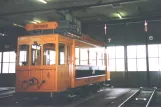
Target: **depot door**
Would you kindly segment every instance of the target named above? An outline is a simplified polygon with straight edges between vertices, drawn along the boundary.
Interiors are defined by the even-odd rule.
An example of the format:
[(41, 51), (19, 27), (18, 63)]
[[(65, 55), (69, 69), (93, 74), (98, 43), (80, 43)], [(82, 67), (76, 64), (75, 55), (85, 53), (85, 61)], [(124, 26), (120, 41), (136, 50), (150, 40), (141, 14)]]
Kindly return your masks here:
[(70, 45), (59, 43), (59, 50), (58, 54), (59, 52), (58, 58), (59, 62), (58, 63), (58, 90), (65, 90), (71, 87), (71, 80), (70, 76), (71, 66), (71, 51), (72, 53), (71, 49), (72, 51), (71, 47), (73, 46)]

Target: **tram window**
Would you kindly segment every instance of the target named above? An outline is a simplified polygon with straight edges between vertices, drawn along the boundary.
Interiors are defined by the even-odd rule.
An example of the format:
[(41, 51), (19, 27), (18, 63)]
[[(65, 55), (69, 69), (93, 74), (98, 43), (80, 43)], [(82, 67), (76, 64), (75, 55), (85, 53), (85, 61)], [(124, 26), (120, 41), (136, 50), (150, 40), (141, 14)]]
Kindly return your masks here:
[(97, 55), (97, 65), (100, 66), (104, 65), (103, 54), (104, 53), (98, 52)]
[(90, 48), (89, 51), (89, 59), (90, 65), (94, 65), (95, 67), (96, 63), (96, 49), (94, 48)]
[(32, 53), (31, 54), (32, 57), (31, 62), (32, 60), (31, 64), (34, 65), (40, 65), (41, 63), (41, 46), (37, 44), (35, 44), (31, 45), (32, 52), (31, 50)]
[(80, 49), (79, 48), (75, 48), (75, 56), (76, 60), (75, 58), (75, 64), (78, 65), (79, 65), (79, 61), (80, 57), (79, 59), (80, 55)]
[(56, 58), (55, 48), (55, 44), (51, 43), (47, 43), (49, 44), (44, 44), (44, 65), (51, 65), (55, 64)]
[(0, 52), (0, 63), (2, 59), (2, 52)]
[(19, 61), (19, 65), (22, 66), (27, 66), (28, 64), (28, 55), (29, 49), (29, 45), (20, 45), (19, 49), (20, 49)]
[(59, 65), (64, 64), (65, 64), (65, 44), (59, 43)]
[(88, 65), (88, 49), (84, 48), (80, 49), (80, 65)]
[(2, 52), (0, 52), (0, 74), (1, 72), (1, 64), (2, 56)]

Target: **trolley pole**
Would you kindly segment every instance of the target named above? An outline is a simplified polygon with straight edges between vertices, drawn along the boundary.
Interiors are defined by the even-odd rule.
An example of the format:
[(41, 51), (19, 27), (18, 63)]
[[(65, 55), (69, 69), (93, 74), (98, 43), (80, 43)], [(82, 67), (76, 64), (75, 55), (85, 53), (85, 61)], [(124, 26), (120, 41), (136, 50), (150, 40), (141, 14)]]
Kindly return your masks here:
[(148, 48), (148, 39), (149, 41), (148, 36), (148, 25), (146, 19), (144, 25), (145, 26), (145, 30), (146, 44), (146, 59), (147, 73), (147, 86), (150, 87), (150, 81), (149, 68), (149, 55), (148, 51), (149, 53)]
[(105, 61), (106, 68), (105, 73), (106, 75), (105, 80), (106, 78), (105, 83), (107, 83), (107, 77), (108, 73), (107, 72), (108, 69), (107, 66), (108, 68), (107, 64), (108, 66), (107, 61), (107, 30), (106, 32), (107, 27), (105, 23), (104, 29), (105, 33), (104, 31), (105, 35), (105, 54), (104, 52), (105, 59), (104, 57)]
[(107, 38), (107, 29), (106, 31), (107, 28), (106, 23), (104, 27), (105, 33), (105, 41), (106, 45), (105, 43), (105, 49), (107, 49), (107, 41), (108, 43)]

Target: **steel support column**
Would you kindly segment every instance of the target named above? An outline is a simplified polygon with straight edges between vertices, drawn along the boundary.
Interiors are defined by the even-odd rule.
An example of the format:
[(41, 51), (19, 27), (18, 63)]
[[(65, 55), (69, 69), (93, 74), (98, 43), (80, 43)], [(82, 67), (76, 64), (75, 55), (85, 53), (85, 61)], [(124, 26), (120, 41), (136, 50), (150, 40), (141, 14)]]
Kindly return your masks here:
[(147, 86), (150, 87), (150, 81), (149, 68), (149, 55), (148, 51), (149, 53), (148, 48), (148, 39), (149, 41), (148, 36), (148, 31), (146, 32), (145, 30), (145, 34), (144, 32), (146, 40), (146, 59), (147, 73)]

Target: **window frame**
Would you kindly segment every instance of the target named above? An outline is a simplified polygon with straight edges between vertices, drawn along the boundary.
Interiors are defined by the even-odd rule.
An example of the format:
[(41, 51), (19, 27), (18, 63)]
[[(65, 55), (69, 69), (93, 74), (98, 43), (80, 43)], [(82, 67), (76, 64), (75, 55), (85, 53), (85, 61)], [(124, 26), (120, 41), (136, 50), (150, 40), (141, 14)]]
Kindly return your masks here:
[[(126, 59), (125, 54), (125, 46), (124, 45), (120, 45), (120, 46), (111, 46), (107, 47), (107, 53), (106, 51), (107, 55), (107, 59), (110, 61), (108, 61), (109, 69), (110, 72), (124, 72), (125, 70), (125, 57)], [(117, 61), (119, 60), (123, 60), (124, 62), (122, 70), (118, 70), (117, 66), (118, 68)], [(117, 48), (119, 47), (123, 48), (122, 53), (123, 51), (123, 56), (121, 57), (119, 56), (118, 58), (117, 55), (116, 51), (117, 53)], [(110, 66), (111, 64), (110, 60), (114, 60), (113, 61), (112, 67)], [(110, 53), (111, 51), (109, 50), (112, 50), (112, 53)]]
[[(80, 47), (75, 47), (75, 65), (80, 65)], [(78, 53), (77, 53), (77, 49), (78, 49)], [(77, 64), (77, 60), (78, 60), (78, 64)], [(78, 56), (77, 55), (78, 54)], [(77, 54), (76, 53), (77, 53)]]
[(26, 54), (27, 54), (26, 57), (26, 65), (22, 65), (25, 66), (26, 66), (30, 65), (29, 58), (30, 58), (29, 54), (30, 56), (30, 49), (31, 45), (27, 44), (22, 44), (18, 46), (18, 52), (17, 53), (18, 55), (16, 63), (16, 66), (20, 66), (20, 54), (21, 48), (19, 47), (24, 45), (28, 46), (28, 48)]
[[(87, 48), (80, 48), (80, 61), (79, 65), (89, 65), (89, 49)], [(82, 59), (82, 52), (83, 54), (86, 50), (87, 51), (85, 55), (86, 55), (85, 59)], [(84, 64), (80, 63), (82, 62), (87, 62)], [(83, 49), (83, 52), (82, 51)], [(83, 55), (83, 57), (84, 57), (84, 56)]]
[[(146, 58), (146, 45), (128, 45), (127, 48), (127, 62), (128, 66), (127, 65), (128, 70), (127, 68), (128, 72), (138, 71), (141, 71), (146, 72), (147, 71), (147, 67), (146, 62), (147, 61)], [(144, 65), (145, 69), (143, 70), (138, 70), (140, 69), (138, 65), (139, 60), (145, 60), (145, 64)], [(129, 60), (135, 60), (136, 69), (132, 70), (133, 69), (129, 68), (129, 66), (130, 68), (129, 63), (130, 65)], [(142, 46), (144, 47), (144, 56), (140, 57), (140, 55), (138, 58), (139, 53), (138, 55), (139, 51), (139, 48), (137, 47)], [(135, 57), (131, 57), (131, 55), (128, 53), (132, 51), (130, 50), (128, 50), (128, 48), (131, 48), (129, 47), (133, 48), (132, 47), (135, 48), (134, 54), (135, 52)], [(130, 55), (130, 57), (128, 56)]]
[[(65, 43), (59, 42), (58, 45), (58, 65), (63, 65), (67, 64), (66, 56), (67, 50), (67, 45)], [(63, 44), (64, 46), (64, 50), (63, 48), (64, 52), (64, 63), (63, 64), (59, 63), (61, 62), (60, 55), (61, 55), (60, 52), (60, 47), (59, 49), (60, 44)]]
[[(89, 48), (89, 65), (93, 66), (97, 66), (97, 53), (96, 48)], [(94, 64), (92, 63), (91, 65), (91, 62), (96, 62)], [(95, 56), (91, 58), (92, 55)], [(95, 53), (92, 53), (93, 52)]]
[[(148, 53), (149, 66), (149, 70), (150, 72), (157, 71), (161, 71), (161, 66), (160, 68), (161, 62), (160, 58), (161, 60), (161, 54), (160, 56), (161, 52), (161, 44), (148, 44)], [(157, 48), (157, 52), (156, 56), (154, 55), (155, 56), (150, 56), (151, 52), (155, 52), (153, 51), (155, 50), (150, 50), (151, 48), (149, 48), (149, 46), (156, 46)], [(157, 69), (153, 69), (153, 68), (151, 70), (151, 66), (150, 64), (153, 64), (155, 63), (151, 63), (150, 59), (151, 60), (152, 60), (156, 59), (157, 61), (157, 63), (155, 65), (157, 65)], [(154, 49), (154, 47), (152, 48), (153, 49)], [(154, 67), (154, 65), (153, 65), (152, 66)], [(155, 62), (156, 62), (156, 61), (155, 60)]]
[[(45, 54), (46, 53), (46, 50), (45, 50), (45, 45), (52, 44), (53, 46), (52, 48), (53, 48), (53, 50), (49, 50), (55, 52), (55, 56), (54, 57), (55, 57), (55, 59), (53, 59), (53, 62), (55, 62), (55, 63), (52, 64), (49, 64), (49, 65), (55, 65), (56, 64), (56, 44), (55, 43), (45, 43), (45, 44), (43, 44), (43, 48), (42, 47), (43, 55), (42, 55), (43, 58), (42, 60), (43, 60), (43, 65), (48, 65), (48, 64), (45, 64), (46, 61)], [(50, 60), (51, 58), (49, 58)], [(54, 61), (55, 60), (55, 61)]]
[[(9, 56), (9, 61), (5, 61), (3, 60), (4, 56), (2, 59), (1, 66), (2, 64), (1, 69), (1, 73), (6, 74), (12, 73), (16, 73), (16, 52), (11, 50), (11, 51), (6, 51), (2, 53), (3, 55), (1, 56), (3, 56), (5, 52), (10, 54), (7, 54), (9, 55), (8, 58)], [(15, 68), (14, 67), (14, 72), (10, 72), (10, 65), (13, 64), (14, 64)], [(15, 57), (14, 61), (11, 61), (11, 57), (13, 57), (13, 55), (11, 55), (12, 51), (13, 53), (14, 55), (15, 53)], [(4, 67), (4, 65), (7, 65), (8, 66), (6, 70)], [(8, 72), (3, 72), (6, 71)], [(7, 57), (7, 56), (6, 55), (6, 57)]]
[[(30, 51), (31, 55), (30, 58), (30, 62), (31, 66), (39, 66), (43, 64), (41, 63), (43, 59), (42, 58), (42, 50), (43, 50), (41, 45), (40, 44), (31, 44), (30, 47), (31, 53)], [(40, 63), (36, 63), (36, 65), (33, 64), (33, 50), (36, 50), (37, 48), (36, 49), (32, 49), (32, 47), (33, 45), (37, 45), (40, 46), (40, 50), (37, 50), (41, 52), (39, 52), (40, 56), (39, 54), (39, 61), (38, 62)], [(36, 53), (35, 54), (36, 56)], [(37, 53), (37, 54), (38, 54), (38, 53)]]

